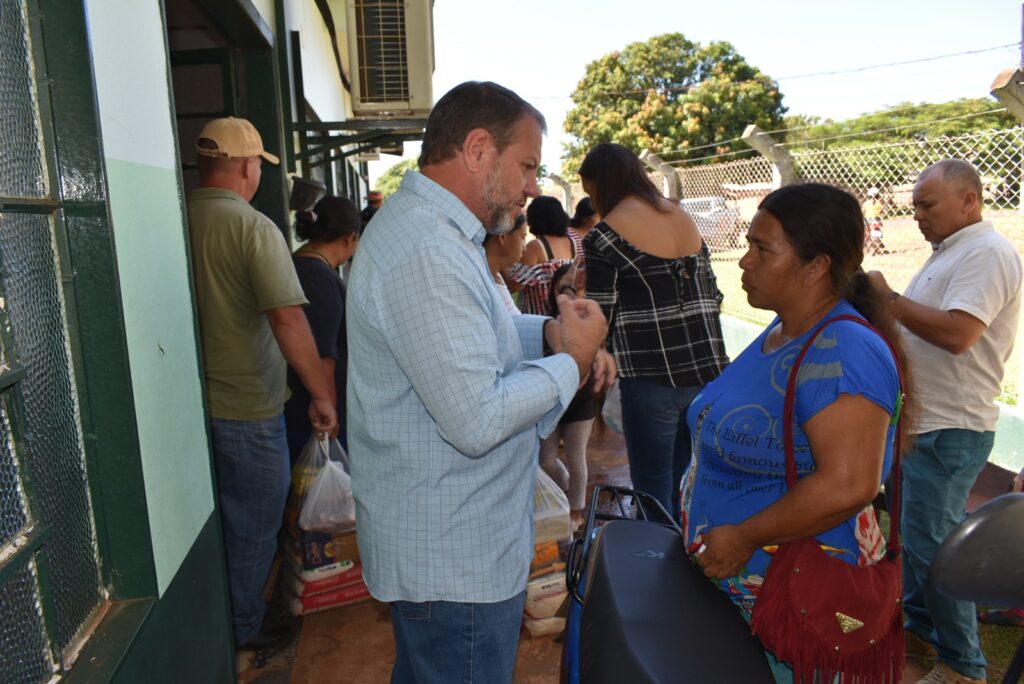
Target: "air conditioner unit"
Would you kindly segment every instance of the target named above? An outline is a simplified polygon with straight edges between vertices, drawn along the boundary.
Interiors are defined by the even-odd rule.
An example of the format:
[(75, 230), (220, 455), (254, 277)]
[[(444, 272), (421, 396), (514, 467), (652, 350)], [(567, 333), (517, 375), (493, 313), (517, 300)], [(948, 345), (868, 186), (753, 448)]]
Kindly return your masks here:
[(354, 117), (368, 119), (425, 117), (433, 105), (432, 80), (434, 68), (432, 9), (433, 0), (346, 0), (348, 41)]

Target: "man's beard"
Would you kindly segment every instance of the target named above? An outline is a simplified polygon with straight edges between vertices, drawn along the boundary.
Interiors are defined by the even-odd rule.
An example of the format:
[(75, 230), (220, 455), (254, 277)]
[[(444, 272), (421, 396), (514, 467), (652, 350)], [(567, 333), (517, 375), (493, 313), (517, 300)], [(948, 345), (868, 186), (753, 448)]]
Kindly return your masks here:
[(514, 203), (506, 201), (502, 202), (499, 198), (507, 194), (506, 188), (501, 184), (499, 167), (494, 167), (488, 177), (484, 189), (483, 201), (485, 214), (488, 218), (484, 223), (485, 230), (490, 235), (507, 235), (514, 227), (515, 219), (513, 215), (515, 207)]

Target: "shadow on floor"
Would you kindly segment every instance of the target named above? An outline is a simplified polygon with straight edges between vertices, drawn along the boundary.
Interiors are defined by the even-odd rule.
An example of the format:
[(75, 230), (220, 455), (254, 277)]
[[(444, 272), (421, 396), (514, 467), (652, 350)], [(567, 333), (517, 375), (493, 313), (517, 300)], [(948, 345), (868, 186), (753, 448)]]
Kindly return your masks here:
[[(240, 684), (318, 684), (322, 682), (356, 682), (360, 684), (383, 684), (389, 681), (394, 654), (389, 607), (375, 600), (299, 618), (295, 639), (276, 653), (240, 655), (238, 666)], [(520, 641), (515, 677), (516, 684), (554, 684), (558, 682), (561, 646), (553, 637), (531, 638), (524, 630)], [(621, 436), (609, 430), (592, 438), (588, 450), (588, 496), (597, 484), (630, 485), (625, 446)], [(968, 502), (968, 509), (973, 510), (986, 501), (1005, 492), (1013, 473), (991, 465), (980, 476)], [(903, 674), (903, 682), (915, 682), (928, 671), (918, 663), (908, 661)]]

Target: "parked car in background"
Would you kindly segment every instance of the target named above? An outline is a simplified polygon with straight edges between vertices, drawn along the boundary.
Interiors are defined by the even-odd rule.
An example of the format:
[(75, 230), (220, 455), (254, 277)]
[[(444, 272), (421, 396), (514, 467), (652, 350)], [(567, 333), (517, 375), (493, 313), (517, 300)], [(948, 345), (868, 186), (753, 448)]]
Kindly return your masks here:
[(723, 196), (708, 196), (704, 197), (686, 198), (680, 200), (680, 204), (694, 220), (701, 235), (712, 252), (739, 248), (746, 226), (738, 210), (728, 204)]

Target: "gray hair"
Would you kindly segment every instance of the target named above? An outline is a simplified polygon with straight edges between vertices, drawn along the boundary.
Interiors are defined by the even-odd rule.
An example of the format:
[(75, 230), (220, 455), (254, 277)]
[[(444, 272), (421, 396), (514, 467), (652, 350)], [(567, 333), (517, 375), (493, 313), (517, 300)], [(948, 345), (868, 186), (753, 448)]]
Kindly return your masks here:
[(945, 159), (929, 166), (920, 174), (919, 179), (923, 179), (935, 171), (941, 171), (943, 180), (955, 188), (961, 194), (970, 191), (975, 192), (980, 203), (983, 196), (983, 187), (979, 174), (973, 165), (960, 159)]

